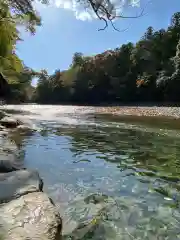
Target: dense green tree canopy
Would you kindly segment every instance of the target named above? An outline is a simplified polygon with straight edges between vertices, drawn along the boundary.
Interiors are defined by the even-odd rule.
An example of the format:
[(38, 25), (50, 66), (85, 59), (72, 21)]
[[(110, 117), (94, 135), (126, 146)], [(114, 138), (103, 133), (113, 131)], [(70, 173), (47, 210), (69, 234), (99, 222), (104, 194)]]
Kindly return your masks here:
[[(154, 101), (158, 102), (171, 101), (178, 102), (180, 99), (180, 87), (179, 83), (180, 79), (180, 13), (178, 12), (173, 15), (168, 28), (155, 31), (152, 26), (148, 27), (146, 32), (136, 44), (131, 43), (124, 44), (118, 48), (98, 54), (94, 56), (84, 56), (81, 52), (76, 52), (73, 57), (72, 63), (67, 70), (62, 70), (58, 69), (50, 76), (45, 69), (38, 73), (24, 65), (23, 61), (16, 55), (16, 45), (18, 41), (22, 41), (17, 26), (20, 24), (25, 26), (31, 33), (35, 32), (37, 26), (41, 24), (41, 20), (34, 9), (32, 0), (2, 0), (0, 3), (0, 73), (7, 81), (10, 85), (11, 91), (11, 98), (18, 101), (36, 101), (42, 103), (73, 103), (88, 104), (136, 102), (141, 102)], [(98, 17), (105, 22), (105, 26), (107, 25), (106, 20), (110, 21), (117, 17), (114, 5), (110, 1), (100, 1), (82, 0), (80, 3), (87, 7), (91, 7)], [(38, 84), (35, 90), (31, 85), (32, 77), (38, 77)], [(47, 1), (42, 2), (47, 4)]]
[(115, 102), (121, 103), (128, 102), (163, 102), (180, 101), (180, 16), (179, 12), (173, 15), (168, 28), (156, 31), (150, 26), (139, 41), (135, 44), (131, 43), (125, 44), (120, 47), (110, 51), (106, 51), (100, 54), (93, 56), (86, 56), (78, 52), (74, 54), (71, 65), (68, 70), (64, 71), (57, 70), (54, 74), (49, 76), (47, 74), (44, 80), (40, 79), (36, 89), (35, 100), (41, 103), (58, 103), (69, 102), (73, 103), (90, 104), (110, 103)]
[[(61, 72), (59, 70), (55, 72), (53, 76), (46, 76), (45, 72), (36, 73), (29, 69), (28, 71), (22, 60), (16, 55), (16, 45), (18, 41), (22, 41), (18, 30), (18, 26), (23, 26), (34, 35), (36, 27), (41, 25), (41, 19), (35, 8), (35, 0), (1, 0), (0, 3), (0, 70), (1, 82), (3, 78), (10, 84), (11, 94), (11, 98), (12, 98), (18, 101), (29, 101), (32, 95), (38, 99), (40, 95), (42, 97), (47, 90), (54, 94), (54, 98), (53, 102), (60, 101), (63, 95), (63, 100), (69, 101), (69, 95), (72, 95), (75, 91), (74, 87), (71, 87), (76, 83), (77, 84), (81, 83), (76, 81), (78, 75), (78, 79), (80, 67), (83, 67), (85, 61), (88, 61), (92, 58), (85, 57), (80, 53), (75, 53), (71, 67), (68, 71)], [(77, 3), (87, 9), (91, 9), (97, 17), (105, 22), (105, 27), (107, 27), (107, 21), (111, 22), (113, 27), (112, 19), (123, 16), (117, 16), (116, 5), (109, 0), (77, 0)], [(39, 89), (35, 92), (31, 85), (31, 81), (34, 76), (39, 76)], [(52, 1), (45, 0), (37, 0), (45, 5)], [(119, 0), (121, 6), (124, 1)], [(0, 83), (2, 94), (2, 83)], [(58, 96), (61, 91), (61, 97)], [(38, 90), (41, 94), (39, 95)], [(47, 96), (45, 93), (46, 98), (47, 100)]]

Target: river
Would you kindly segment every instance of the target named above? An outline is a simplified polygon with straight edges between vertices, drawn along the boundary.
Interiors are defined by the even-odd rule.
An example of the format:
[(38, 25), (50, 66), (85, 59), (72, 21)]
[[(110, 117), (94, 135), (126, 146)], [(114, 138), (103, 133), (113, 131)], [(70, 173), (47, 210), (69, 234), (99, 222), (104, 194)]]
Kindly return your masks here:
[(63, 235), (69, 234), (83, 219), (96, 215), (102, 204), (87, 203), (84, 199), (92, 194), (97, 193), (107, 196), (111, 205), (107, 204), (106, 217), (102, 219), (99, 227), (95, 228), (90, 237), (76, 239), (102, 239), (106, 240), (127, 239), (180, 239), (180, 214), (179, 207), (180, 193), (180, 130), (170, 125), (160, 127), (145, 121), (122, 121), (117, 117), (95, 114), (95, 108), (91, 107), (24, 105), (8, 105), (7, 109), (25, 122), (31, 125), (36, 131), (25, 136), (18, 136), (16, 140), (20, 142), (26, 167), (37, 169), (44, 181), (44, 191), (49, 194), (58, 207), (64, 222)]

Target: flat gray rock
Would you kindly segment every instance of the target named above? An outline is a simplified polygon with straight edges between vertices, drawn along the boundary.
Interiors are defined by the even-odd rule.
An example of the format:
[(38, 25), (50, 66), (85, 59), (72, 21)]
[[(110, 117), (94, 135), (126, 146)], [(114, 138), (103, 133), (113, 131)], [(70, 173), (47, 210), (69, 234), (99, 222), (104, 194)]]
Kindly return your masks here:
[(39, 239), (46, 240), (60, 240), (61, 238), (62, 221), (58, 212), (46, 194), (41, 192), (33, 192), (35, 193), (30, 193), (8, 203), (0, 205), (0, 230), (1, 236), (3, 240), (41, 240)]
[(39, 176), (38, 172), (34, 170), (18, 170), (20, 171), (15, 171), (7, 173), (1, 173), (0, 176), (0, 204), (12, 200), (29, 193), (34, 192), (42, 191), (43, 185), (42, 179)]
[(14, 128), (20, 125), (21, 124), (22, 124), (19, 120), (9, 116), (7, 116), (3, 117), (0, 121), (0, 123), (3, 127), (4, 126), (8, 128)]
[(4, 149), (0, 148), (0, 172), (2, 173), (9, 172), (17, 170), (23, 169), (23, 160), (18, 156), (18, 152), (13, 152), (9, 149)]
[[(0, 132), (0, 149), (7, 149), (12, 152), (17, 152), (18, 149), (16, 143), (13, 141), (7, 136), (4, 136), (2, 133), (4, 132)], [(3, 131), (5, 131), (4, 129)]]
[(28, 131), (32, 130), (30, 126), (23, 124), (25, 125), (20, 125), (16, 128), (22, 131)]
[(33, 134), (33, 132), (35, 132), (32, 126), (26, 124), (22, 124), (20, 125), (13, 129), (13, 130), (17, 132), (21, 135), (25, 134), (26, 136), (29, 135)]
[(4, 126), (0, 125), (0, 130), (5, 130), (6, 128)]
[(1, 119), (6, 116), (6, 113), (1, 110), (0, 111), (0, 119)]
[(22, 157), (21, 156), (20, 151), (17, 147), (17, 146), (14, 142), (9, 140), (7, 137), (7, 136), (0, 135), (0, 171), (1, 173), (14, 171), (15, 170), (19, 170), (23, 168), (23, 166), (24, 162)]
[(8, 135), (9, 133), (8, 129), (7, 129), (4, 127), (0, 125), (0, 136), (4, 136), (3, 137)]
[(108, 201), (108, 196), (103, 194), (97, 193), (93, 194), (92, 194), (86, 197), (84, 200), (85, 203), (90, 204), (88, 203), (98, 204), (106, 202), (107, 199)]

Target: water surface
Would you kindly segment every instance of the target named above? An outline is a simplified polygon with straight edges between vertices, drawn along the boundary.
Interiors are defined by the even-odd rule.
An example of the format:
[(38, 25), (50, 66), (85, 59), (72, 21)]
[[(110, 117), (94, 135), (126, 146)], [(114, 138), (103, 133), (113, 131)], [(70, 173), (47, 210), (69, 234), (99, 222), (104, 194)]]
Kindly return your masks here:
[[(29, 168), (37, 168), (44, 181), (45, 186), (44, 190), (50, 195), (57, 205), (64, 221), (64, 234), (69, 234), (83, 219), (95, 217), (100, 209), (105, 206), (104, 216), (97, 228), (93, 229), (92, 234), (78, 239), (169, 239), (180, 239), (180, 216), (179, 207), (180, 193), (180, 137), (179, 122), (175, 125), (171, 120), (161, 119), (157, 123), (144, 118), (137, 120), (128, 117), (128, 121), (115, 117), (96, 114), (94, 107), (55, 106), (24, 105), (20, 106), (6, 106), (10, 110), (17, 110), (16, 115), (38, 131), (17, 139), (25, 153), (25, 165)], [(84, 199), (95, 192), (108, 196), (109, 201), (107, 205), (95, 204), (87, 204)]]

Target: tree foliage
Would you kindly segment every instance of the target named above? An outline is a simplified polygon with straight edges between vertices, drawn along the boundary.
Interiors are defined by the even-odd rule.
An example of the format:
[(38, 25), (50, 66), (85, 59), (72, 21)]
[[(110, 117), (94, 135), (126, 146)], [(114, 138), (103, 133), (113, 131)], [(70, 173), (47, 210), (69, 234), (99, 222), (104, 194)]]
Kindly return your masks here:
[[(116, 1), (110, 0), (76, 0), (77, 5), (79, 5), (85, 9), (86, 10), (90, 10), (94, 16), (98, 19), (102, 21), (104, 21), (105, 24), (103, 28), (98, 30), (103, 30), (108, 27), (108, 22), (110, 22), (112, 26), (115, 30), (119, 30), (114, 26), (113, 20), (119, 18), (137, 18), (143, 15), (143, 11), (141, 11), (139, 15), (133, 16), (124, 16), (120, 10), (121, 9), (126, 5), (130, 6), (134, 6), (135, 2), (139, 3), (139, 1), (129, 0), (120, 0)], [(3, 0), (17, 15), (24, 16), (24, 15), (28, 17), (28, 24), (32, 24), (28, 27), (34, 29), (34, 26), (41, 22), (39, 18), (37, 18), (37, 14), (35, 9), (33, 6), (34, 0)], [(40, 2), (44, 4), (48, 4), (52, 0), (37, 0)]]
[[(16, 27), (15, 23), (6, 19), (11, 19), (11, 14), (7, 5), (3, 5), (3, 9), (2, 7), (0, 14), (4, 17), (0, 22), (0, 73), (4, 76), (11, 76), (15, 73), (17, 72), (21, 72), (22, 68), (22, 63), (20, 59), (17, 56), (15, 52), (16, 48), (16, 44), (19, 39), (19, 34)], [(10, 78), (9, 78), (9, 79), (13, 80)]]
[(119, 102), (157, 102), (174, 101), (176, 102), (180, 100), (180, 16), (179, 12), (172, 16), (170, 26), (166, 29), (161, 29), (157, 32), (150, 26), (139, 41), (135, 44), (131, 43), (124, 44), (120, 47), (110, 51), (106, 51), (100, 54), (93, 56), (85, 56), (81, 53), (75, 53), (73, 57), (72, 62), (68, 70), (64, 71), (59, 70), (50, 76), (46, 74), (46, 80), (39, 80), (36, 90), (36, 101), (43, 103), (60, 103), (67, 102), (85, 104), (83, 103), (93, 104)]
[[(11, 97), (17, 100), (24, 100), (29, 98), (29, 93), (27, 93), (31, 87), (31, 82), (32, 78), (35, 74), (35, 72), (25, 66), (22, 60), (17, 56), (16, 51), (16, 45), (18, 41), (22, 41), (20, 37), (20, 34), (17, 28), (18, 24), (28, 24), (28, 29), (33, 33), (35, 29), (36, 22), (32, 22), (31, 20), (28, 20), (28, 15), (23, 15), (13, 11), (13, 9), (10, 10), (10, 8), (6, 1), (2, 0), (0, 3), (0, 75), (6, 80), (9, 85), (11, 90), (10, 92)], [(1, 82), (0, 86), (3, 88), (3, 84)], [(1, 88), (1, 94), (3, 92)], [(7, 96), (8, 99), (10, 96)]]

